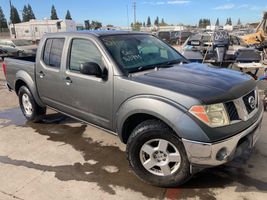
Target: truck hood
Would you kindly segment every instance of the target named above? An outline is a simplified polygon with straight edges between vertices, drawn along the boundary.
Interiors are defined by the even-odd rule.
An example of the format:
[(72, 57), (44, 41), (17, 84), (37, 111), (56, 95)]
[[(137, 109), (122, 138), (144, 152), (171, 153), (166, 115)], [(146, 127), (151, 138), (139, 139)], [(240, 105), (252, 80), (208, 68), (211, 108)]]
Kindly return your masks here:
[(130, 78), (134, 81), (146, 84), (186, 95), (197, 99), (203, 103), (207, 104), (223, 102), (239, 98), (255, 88), (256, 86), (256, 81), (249, 76), (243, 73), (232, 70), (210, 66), (203, 64), (193, 63), (188, 64), (180, 65), (174, 65), (173, 67), (162, 69), (144, 74), (139, 74)]

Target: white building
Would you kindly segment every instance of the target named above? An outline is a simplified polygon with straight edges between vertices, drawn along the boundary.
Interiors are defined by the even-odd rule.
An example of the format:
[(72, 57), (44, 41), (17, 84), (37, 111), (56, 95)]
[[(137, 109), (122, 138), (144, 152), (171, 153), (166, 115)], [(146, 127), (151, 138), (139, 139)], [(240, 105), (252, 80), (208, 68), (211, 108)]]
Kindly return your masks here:
[(158, 29), (160, 31), (181, 31), (185, 30), (185, 27), (183, 26), (176, 25), (178, 26), (159, 26)]
[(72, 20), (50, 20), (47, 19), (43, 20), (30, 20), (29, 22), (25, 22), (16, 24), (11, 24), (10, 26), (10, 30), (11, 38), (24, 39), (35, 41), (36, 41), (40, 40), (45, 33), (57, 32), (61, 32), (76, 31), (76, 23)]
[(210, 30), (213, 31), (217, 28), (216, 27), (215, 25), (210, 25), (206, 27), (206, 30)]
[(228, 25), (223, 26), (223, 30), (229, 31), (233, 31), (233, 27), (234, 26), (230, 25), (226, 24)]

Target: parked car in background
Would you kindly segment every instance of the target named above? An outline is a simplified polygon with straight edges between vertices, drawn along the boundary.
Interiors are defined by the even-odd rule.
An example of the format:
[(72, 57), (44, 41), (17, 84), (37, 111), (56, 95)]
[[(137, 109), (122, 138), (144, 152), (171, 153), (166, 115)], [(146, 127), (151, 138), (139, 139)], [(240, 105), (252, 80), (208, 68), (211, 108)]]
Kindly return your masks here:
[(15, 39), (1, 39), (0, 42), (0, 49), (1, 49), (8, 54), (2, 57), (11, 56), (18, 56), (31, 55), (35, 55), (37, 50), (37, 45), (34, 45), (31, 40)]
[(176, 38), (171, 38), (171, 31), (160, 31), (157, 33), (157, 37), (162, 40), (170, 44), (172, 44), (176, 42)]
[(7, 55), (8, 55), (6, 50), (5, 50), (1, 48), (0, 49), (0, 57), (3, 61), (4, 59)]
[(159, 31), (157, 35), (160, 39), (172, 45), (180, 45), (184, 43), (192, 34), (191, 32), (185, 31)]
[(192, 33), (188, 31), (177, 31), (176, 36), (174, 36), (178, 38), (178, 44), (181, 45), (192, 35)]

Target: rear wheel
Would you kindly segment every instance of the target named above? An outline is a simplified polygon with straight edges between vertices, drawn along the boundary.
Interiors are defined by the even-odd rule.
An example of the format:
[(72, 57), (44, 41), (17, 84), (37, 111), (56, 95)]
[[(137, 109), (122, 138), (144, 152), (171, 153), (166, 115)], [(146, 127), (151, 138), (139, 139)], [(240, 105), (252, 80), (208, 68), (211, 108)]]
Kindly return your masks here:
[(160, 121), (156, 120), (149, 120), (142, 123), (136, 127), (129, 139), (127, 146), (127, 154), (129, 162), (138, 177), (144, 181), (156, 186), (163, 187), (174, 187), (182, 184), (190, 178), (190, 166), (183, 144), (170, 128)]
[(40, 107), (35, 101), (30, 91), (26, 86), (22, 86), (19, 90), (18, 95), (19, 99), (20, 107), (23, 113), (27, 120), (35, 122), (39, 122), (45, 114), (46, 112), (46, 108)]

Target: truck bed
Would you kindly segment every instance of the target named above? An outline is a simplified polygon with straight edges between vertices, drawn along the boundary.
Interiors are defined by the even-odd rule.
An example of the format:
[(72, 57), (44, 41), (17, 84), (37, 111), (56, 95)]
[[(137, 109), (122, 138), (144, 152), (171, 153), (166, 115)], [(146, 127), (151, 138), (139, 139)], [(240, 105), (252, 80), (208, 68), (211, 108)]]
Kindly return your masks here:
[(4, 62), (6, 66), (6, 70), (7, 78), (6, 76), (7, 83), (11, 89), (15, 90), (15, 85), (14, 80), (17, 80), (16, 76), (20, 76), (20, 72), (27, 72), (29, 76), (30, 75), (32, 80), (35, 80), (35, 74), (34, 76), (35, 70), (35, 56), (29, 56), (25, 57), (12, 57), (5, 58), (5, 60)]

